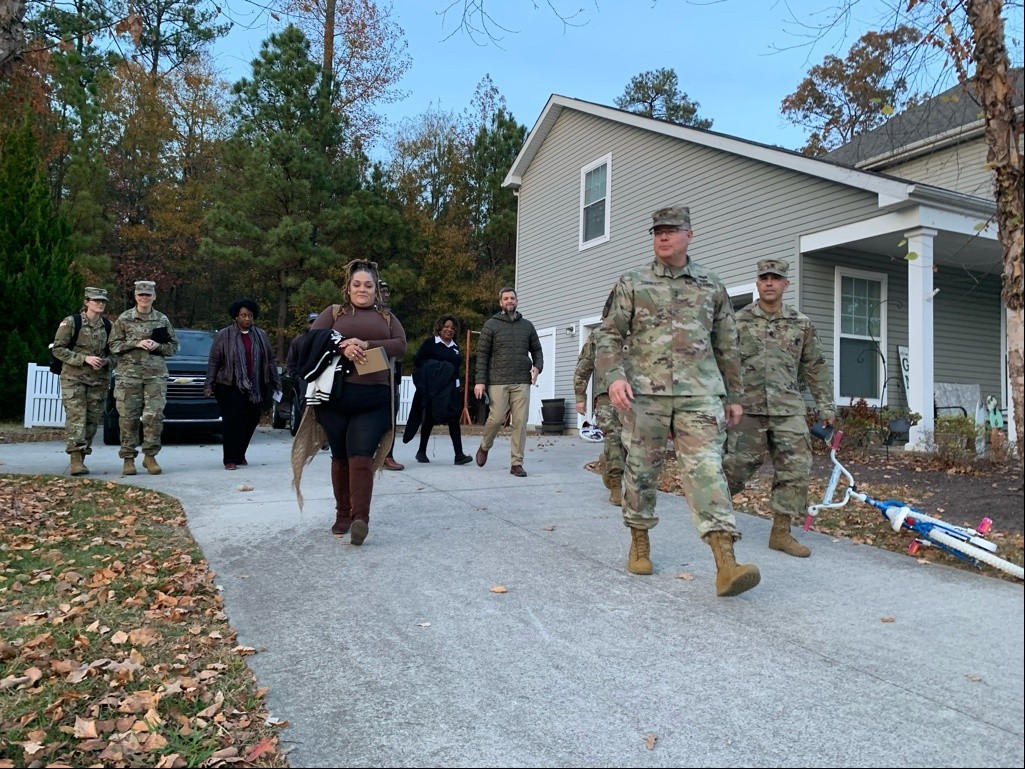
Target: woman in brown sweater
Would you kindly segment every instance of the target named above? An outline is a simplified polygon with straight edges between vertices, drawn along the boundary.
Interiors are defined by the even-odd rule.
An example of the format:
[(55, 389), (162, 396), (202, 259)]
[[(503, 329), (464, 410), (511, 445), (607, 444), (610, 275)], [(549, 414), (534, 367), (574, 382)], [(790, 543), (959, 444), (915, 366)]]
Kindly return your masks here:
[[(336, 351), (353, 364), (356, 370), (347, 376), (339, 397), (312, 407), (316, 422), (323, 430), (331, 450), (331, 476), (336, 505), (336, 520), (331, 530), (338, 537), (350, 531), (352, 545), (361, 545), (367, 536), (375, 470), (380, 468), (389, 449), (394, 428), (393, 383), (390, 369), (361, 374), (357, 368), (367, 360), (367, 351), (376, 347), (382, 348), (390, 360), (401, 357), (405, 352), (407, 343), (403, 326), (390, 311), (376, 305), (379, 277), (376, 263), (364, 260), (355, 260), (348, 265), (345, 295), (341, 304), (330, 306), (321, 312), (310, 328), (311, 332), (330, 329), (341, 335)], [(293, 467), (301, 476), (301, 465), (297, 466), (293, 457)], [(297, 433), (296, 442), (303, 443)], [(298, 476), (294, 484), (298, 488)]]

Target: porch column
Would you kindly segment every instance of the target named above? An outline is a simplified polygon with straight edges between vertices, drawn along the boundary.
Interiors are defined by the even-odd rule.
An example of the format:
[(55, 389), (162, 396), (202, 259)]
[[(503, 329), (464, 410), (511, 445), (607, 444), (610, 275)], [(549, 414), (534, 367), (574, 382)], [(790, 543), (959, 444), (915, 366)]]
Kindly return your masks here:
[(934, 263), (933, 240), (939, 231), (927, 228), (918, 228), (903, 234), (907, 241), (908, 253), (918, 255), (908, 260), (908, 311), (909, 385), (907, 395), (910, 410), (922, 414), (922, 420), (909, 431), (908, 450), (925, 451), (932, 450), (934, 446), (934, 364), (933, 267)]

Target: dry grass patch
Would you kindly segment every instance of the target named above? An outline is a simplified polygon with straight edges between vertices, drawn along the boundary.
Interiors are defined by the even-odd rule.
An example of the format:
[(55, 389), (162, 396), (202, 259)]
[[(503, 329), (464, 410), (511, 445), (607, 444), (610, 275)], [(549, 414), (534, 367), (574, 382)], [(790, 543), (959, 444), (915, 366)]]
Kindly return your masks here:
[(262, 700), (266, 691), (259, 690), (243, 658), (257, 650), (240, 648), (225, 615), (215, 580), (187, 530), (181, 505), (163, 494), (115, 483), (44, 476), (0, 476), (0, 625), (0, 767), (59, 766), (288, 766)]

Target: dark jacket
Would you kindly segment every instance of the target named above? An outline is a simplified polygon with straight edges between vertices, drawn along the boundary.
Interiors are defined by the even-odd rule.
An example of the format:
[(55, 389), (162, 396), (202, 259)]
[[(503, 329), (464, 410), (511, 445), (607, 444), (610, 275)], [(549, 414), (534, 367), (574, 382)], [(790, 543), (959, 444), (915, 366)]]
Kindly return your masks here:
[[(237, 370), (238, 361), (234, 353), (238, 340), (242, 333), (237, 324), (233, 323), (218, 332), (213, 341), (209, 355), (206, 374), (205, 387), (209, 388), (216, 384), (232, 387), (237, 385), (241, 377)], [(251, 338), (260, 348), (259, 360), (260, 370), (256, 372), (259, 379), (259, 391), (267, 398), (272, 392), (281, 390), (281, 382), (273, 349), (267, 334), (260, 328), (254, 325), (250, 329)]]
[(457, 345), (449, 346), (437, 341), (437, 337), (429, 337), (423, 342), (414, 358), (416, 370), (413, 376), (415, 391), (403, 436), (403, 443), (411, 442), (424, 420), (424, 411), (429, 410), (431, 424), (445, 424), (457, 419), (461, 412), (461, 403), (457, 384), (462, 367), (462, 356)]
[(541, 345), (534, 326), (517, 311), (512, 317), (501, 311), (488, 319), (483, 326), (478, 343), (475, 383), (488, 385), (529, 384), (531, 380), (530, 370), (533, 365), (540, 372), (543, 368), (543, 355)]
[(403, 435), (403, 442), (408, 443), (416, 434), (424, 420), (425, 413), (429, 413), (431, 424), (447, 424), (459, 418), (461, 405), (456, 384), (458, 371), (450, 362), (433, 359), (424, 362), (412, 376), (416, 388)]

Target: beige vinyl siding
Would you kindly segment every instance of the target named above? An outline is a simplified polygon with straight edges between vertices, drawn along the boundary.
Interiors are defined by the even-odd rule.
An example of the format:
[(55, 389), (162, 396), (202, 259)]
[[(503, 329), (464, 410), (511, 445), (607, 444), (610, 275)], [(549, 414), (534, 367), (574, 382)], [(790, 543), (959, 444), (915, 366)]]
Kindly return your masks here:
[[(934, 321), (934, 378), (936, 382), (979, 384), (983, 395), (993, 394), (1000, 398), (1002, 373), (999, 300), (1000, 276), (979, 274), (949, 266), (941, 266), (934, 275), (934, 288), (939, 289), (933, 301)], [(887, 321), (886, 360), (886, 385), (888, 404), (895, 406), (907, 406), (896, 347), (908, 345), (907, 308), (907, 264), (872, 259), (863, 255), (840, 251), (805, 256), (802, 267), (801, 309), (816, 325), (828, 360), (833, 361), (834, 308), (833, 304), (835, 267), (840, 266), (886, 275), (887, 281), (886, 317)]]
[[(715, 271), (728, 287), (752, 283), (756, 261), (766, 257), (787, 258), (796, 268), (799, 235), (878, 214), (876, 195), (745, 158), (569, 110), (563, 112), (522, 178), (519, 194), (517, 257), (517, 284), (521, 311), (538, 327), (562, 328), (599, 313), (614, 282), (625, 271), (653, 259), (649, 229), (651, 212), (664, 204), (680, 202), (690, 205), (695, 236), (690, 252), (692, 258)], [(579, 251), (580, 169), (611, 152), (610, 241)], [(561, 333), (557, 335), (556, 364), (556, 397), (571, 397), (573, 372), (580, 342)], [(795, 296), (800, 279), (794, 279), (791, 294)]]
[(994, 194), (994, 183), (993, 172), (984, 168), (987, 161), (987, 147), (984, 137), (967, 143), (956, 145), (904, 163), (873, 168), (878, 171), (902, 178), (957, 191), (966, 194), (988, 198)]

